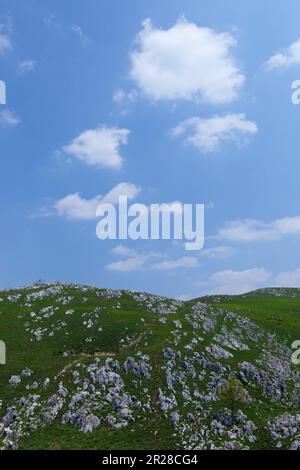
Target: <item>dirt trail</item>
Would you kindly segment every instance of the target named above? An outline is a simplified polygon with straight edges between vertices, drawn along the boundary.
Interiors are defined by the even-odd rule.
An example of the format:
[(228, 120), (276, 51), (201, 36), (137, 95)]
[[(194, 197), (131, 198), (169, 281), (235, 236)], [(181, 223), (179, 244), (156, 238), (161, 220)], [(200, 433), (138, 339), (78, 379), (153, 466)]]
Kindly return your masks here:
[[(57, 377), (58, 377), (62, 375), (73, 366), (80, 360), (80, 357), (111, 357), (109, 356), (115, 357), (117, 353), (109, 352), (96, 352), (92, 354), (84, 353), (79, 353), (74, 360), (66, 365), (57, 375)], [(147, 333), (147, 331), (146, 331), (144, 332), (143, 332), (136, 338), (127, 345), (125, 345), (121, 347), (121, 351), (127, 350), (128, 349), (140, 343), (143, 338)]]
[(122, 346), (121, 349), (121, 350), (125, 350), (130, 348), (131, 347), (140, 343), (140, 342), (147, 333), (148, 332), (144, 332), (142, 333), (136, 338), (127, 345)]
[(66, 365), (57, 375), (57, 377), (61, 376), (62, 375), (69, 369), (74, 365), (79, 362), (81, 356), (82, 357), (105, 357), (116, 356), (116, 353), (110, 352), (96, 352), (92, 354), (84, 353), (78, 353), (80, 354), (76, 355), (76, 359)]

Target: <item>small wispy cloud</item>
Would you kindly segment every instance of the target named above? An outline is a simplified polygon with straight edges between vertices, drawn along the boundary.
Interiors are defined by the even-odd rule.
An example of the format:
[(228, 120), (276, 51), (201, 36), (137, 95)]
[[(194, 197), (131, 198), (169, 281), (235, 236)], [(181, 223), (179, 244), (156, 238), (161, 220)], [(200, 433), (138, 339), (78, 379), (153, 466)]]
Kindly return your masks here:
[(131, 257), (124, 259), (126, 260), (115, 261), (110, 263), (106, 265), (106, 269), (110, 271), (125, 272), (137, 271), (145, 269), (145, 265), (147, 261), (150, 258), (145, 254), (143, 255), (131, 256)]
[(126, 96), (126, 95), (123, 89), (118, 89), (114, 92), (113, 97), (113, 101), (118, 104), (123, 102)]
[(269, 283), (273, 274), (264, 268), (255, 267), (240, 271), (229, 269), (216, 272), (209, 277), (206, 282), (200, 283), (202, 292), (193, 296), (206, 295), (236, 295), (252, 291), (253, 290), (264, 287)]
[(123, 245), (119, 245), (112, 250), (112, 254), (116, 255), (124, 259), (112, 262), (106, 265), (106, 268), (111, 271), (125, 272), (140, 271), (155, 271), (168, 272), (176, 270), (194, 268), (198, 267), (198, 258), (191, 256), (184, 256), (177, 258), (170, 258), (163, 253), (154, 251), (140, 252), (128, 248)]
[(21, 74), (26, 74), (26, 73), (34, 71), (36, 63), (33, 59), (28, 59), (21, 61), (18, 65), (18, 72)]
[(9, 37), (6, 35), (1, 35), (0, 33), (0, 55), (4, 55), (5, 54), (12, 49), (11, 41)]
[(225, 222), (218, 232), (216, 238), (229, 241), (240, 242), (248, 242), (278, 240), (286, 236), (300, 236), (300, 215), (292, 217), (285, 217), (268, 222), (261, 221), (256, 219), (245, 219)]
[(18, 125), (21, 121), (21, 119), (17, 114), (10, 110), (6, 109), (1, 112), (0, 113), (0, 124), (5, 127), (8, 127)]
[(62, 28), (62, 23), (57, 19), (56, 15), (52, 14), (50, 14), (44, 18), (44, 22), (47, 26), (59, 29)]
[(118, 104), (126, 104), (133, 103), (137, 100), (138, 96), (138, 94), (137, 90), (133, 89), (127, 92), (122, 89), (123, 88), (119, 88), (114, 92), (113, 97), (113, 101)]
[(196, 257), (192, 256), (185, 256), (175, 259), (166, 259), (152, 265), (148, 268), (148, 269), (156, 271), (171, 271), (179, 269), (186, 269), (195, 268), (199, 266), (198, 260)]
[(76, 34), (80, 41), (83, 45), (87, 45), (90, 41), (90, 38), (85, 34), (80, 26), (76, 24), (73, 24), (71, 27), (71, 31), (75, 34)]
[(292, 287), (299, 288), (300, 286), (300, 269), (297, 269), (293, 271), (282, 272), (277, 275), (273, 283), (271, 284), (277, 287)]
[(12, 50), (12, 43), (11, 39), (12, 33), (12, 21), (10, 17), (6, 17), (2, 22), (0, 20), (0, 56), (4, 56), (4, 55)]
[(50, 28), (57, 32), (62, 33), (62, 32), (66, 34), (71, 32), (75, 36), (77, 37), (82, 45), (88, 45), (91, 41), (90, 37), (85, 34), (81, 26), (75, 23), (71, 24), (66, 24), (61, 21), (56, 15), (52, 14), (51, 14), (44, 18), (44, 23)]
[(136, 251), (125, 246), (120, 244), (121, 245), (118, 245), (114, 248), (111, 251), (111, 253), (117, 256), (124, 257), (136, 256)]
[(219, 259), (217, 260), (223, 259), (227, 259), (231, 257), (235, 252), (236, 251), (232, 248), (227, 246), (224, 246), (220, 245), (222, 246), (217, 246), (209, 248), (204, 249), (199, 252), (199, 255), (206, 258), (213, 259)]

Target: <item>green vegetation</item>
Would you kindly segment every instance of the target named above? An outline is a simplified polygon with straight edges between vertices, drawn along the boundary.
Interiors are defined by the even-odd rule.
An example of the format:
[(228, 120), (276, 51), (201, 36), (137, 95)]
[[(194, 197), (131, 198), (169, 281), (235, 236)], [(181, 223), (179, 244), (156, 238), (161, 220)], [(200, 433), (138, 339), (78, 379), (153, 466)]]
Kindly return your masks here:
[[(109, 291), (88, 287), (59, 284), (40, 284), (26, 288), (0, 292), (0, 339), (7, 344), (7, 364), (0, 366), (0, 448), (41, 449), (141, 449), (212, 448), (275, 448), (279, 441), (283, 448), (288, 448), (300, 437), (300, 416), (298, 430), (281, 439), (270, 434), (270, 424), (281, 415), (296, 416), (299, 412), (299, 368), (291, 363), (291, 343), (300, 337), (300, 290), (264, 290), (240, 296), (218, 296), (179, 302), (154, 296), (121, 291)], [(121, 390), (114, 388), (113, 394), (131, 398), (130, 404), (122, 407), (132, 414), (130, 418), (120, 418), (121, 408), (106, 398), (113, 383), (100, 385), (92, 379), (93, 370), (104, 368), (110, 373), (116, 373), (124, 383)], [(72, 412), (82, 411), (97, 417), (100, 423), (90, 432), (83, 432), (83, 427), (65, 420), (73, 395), (87, 391), (89, 395)], [(53, 397), (57, 395), (60, 384), (68, 391), (61, 398), (62, 404), (52, 420), (48, 420), (42, 415), (45, 409), (53, 411)], [(142, 368), (149, 366), (149, 374), (137, 373), (134, 367), (126, 369), (125, 362), (130, 357)], [(1, 423), (12, 406), (18, 414), (9, 422)], [(10, 427), (13, 431), (12, 446), (3, 427)], [(107, 358), (118, 362), (119, 369), (110, 368)], [(28, 405), (31, 396), (35, 396), (33, 410)], [(21, 378), (15, 385), (11, 380), (12, 375)], [(27, 367), (32, 373), (27, 376), (23, 372)], [(115, 420), (116, 426), (107, 420), (108, 416)], [(251, 372), (247, 364), (253, 365), (256, 372)], [(20, 437), (15, 438), (15, 431), (20, 432)]]

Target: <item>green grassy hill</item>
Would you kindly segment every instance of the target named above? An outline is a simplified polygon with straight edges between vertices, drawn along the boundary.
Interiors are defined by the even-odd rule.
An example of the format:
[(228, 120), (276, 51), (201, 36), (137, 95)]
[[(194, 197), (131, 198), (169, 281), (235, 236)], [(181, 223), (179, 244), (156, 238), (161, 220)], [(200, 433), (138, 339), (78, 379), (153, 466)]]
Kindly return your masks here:
[(214, 296), (182, 302), (142, 293), (109, 290), (58, 283), (44, 284), (0, 292), (0, 339), (7, 344), (7, 364), (0, 366), (0, 448), (39, 449), (245, 449), (300, 448), (300, 366), (293, 365), (291, 344), (300, 338), (300, 289), (266, 289), (239, 296)]

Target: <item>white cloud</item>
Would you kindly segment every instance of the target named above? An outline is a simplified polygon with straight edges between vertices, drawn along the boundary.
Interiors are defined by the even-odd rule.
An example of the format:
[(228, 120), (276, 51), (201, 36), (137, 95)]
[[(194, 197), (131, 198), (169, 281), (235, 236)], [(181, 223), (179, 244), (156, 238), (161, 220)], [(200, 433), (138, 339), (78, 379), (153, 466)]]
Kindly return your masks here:
[(83, 32), (81, 27), (79, 25), (75, 24), (74, 23), (71, 27), (71, 31), (77, 35), (83, 45), (84, 45), (88, 44), (90, 40), (89, 39), (87, 35)]
[(135, 256), (136, 255), (136, 251), (132, 249), (130, 249), (123, 245), (118, 245), (113, 249), (111, 251), (112, 254), (123, 257)]
[[(122, 257), (126, 257), (126, 259), (109, 263), (106, 268), (111, 271), (129, 272), (130, 271), (169, 271), (188, 268), (194, 268), (198, 266), (198, 261), (196, 257), (183, 256), (183, 257), (175, 259), (171, 259), (165, 256), (162, 252), (150, 251), (139, 253), (133, 249), (129, 249), (123, 245), (117, 245), (112, 251), (113, 254)], [(162, 259), (159, 261), (156, 259)]]
[(125, 272), (141, 270), (146, 270), (148, 267), (146, 263), (150, 260), (155, 258), (159, 258), (163, 255), (160, 253), (151, 251), (139, 253), (136, 250), (130, 249), (123, 245), (118, 245), (110, 252), (114, 255), (122, 258), (126, 258), (119, 261), (112, 262), (105, 266), (109, 271), (116, 271)]
[(127, 259), (110, 263), (106, 266), (107, 269), (111, 271), (127, 272), (141, 270), (145, 268), (145, 263), (148, 259), (146, 255), (140, 255), (138, 256), (134, 256)]
[(238, 144), (245, 142), (245, 136), (255, 134), (258, 130), (255, 123), (246, 119), (244, 114), (229, 114), (222, 116), (214, 116), (210, 118), (204, 119), (197, 117), (193, 117), (183, 121), (170, 132), (175, 137), (183, 135), (185, 136), (185, 141), (193, 145), (204, 153), (216, 152), (216, 151), (220, 150), (221, 143), (228, 141), (233, 141)]
[(235, 252), (233, 248), (225, 246), (215, 246), (215, 247), (204, 249), (199, 252), (199, 255), (205, 257), (212, 259), (226, 259), (232, 256)]
[(31, 59), (27, 59), (22, 61), (18, 64), (18, 70), (20, 74), (23, 74), (34, 70), (35, 68), (35, 61)]
[(12, 48), (11, 41), (9, 36), (4, 34), (0, 34), (0, 56), (5, 54), (11, 50)]
[(4, 56), (4, 55), (12, 50), (12, 47), (11, 38), (13, 30), (11, 17), (7, 16), (0, 24), (0, 56)]
[(231, 53), (231, 49), (236, 45), (236, 41), (230, 33), (219, 33), (209, 28), (201, 27), (194, 23), (188, 22), (185, 18), (181, 18), (169, 29), (158, 29), (153, 26), (150, 19), (144, 20), (142, 29), (136, 39), (136, 49), (130, 53), (131, 65), (131, 77), (146, 96), (153, 100), (200, 99), (213, 104), (228, 103), (235, 99), (245, 80), (244, 76), (239, 69)]
[(240, 242), (249, 242), (261, 240), (279, 240), (284, 236), (291, 235), (300, 236), (300, 216), (295, 216), (293, 217), (285, 217), (268, 223), (253, 219), (249, 219), (226, 222), (224, 226), (219, 231), (217, 237), (221, 239)]
[(113, 101), (116, 103), (122, 103), (124, 100), (126, 96), (126, 95), (123, 89), (118, 89), (114, 92), (113, 97)]
[(152, 257), (151, 255), (143, 254), (133, 256), (124, 260), (113, 262), (107, 265), (106, 268), (112, 271), (122, 271), (124, 272), (141, 270), (154, 271), (171, 271), (177, 269), (194, 268), (198, 266), (198, 262), (196, 258), (192, 257), (184, 257), (177, 259), (165, 259), (162, 261), (155, 263), (147, 263)]
[(50, 14), (50, 15), (44, 18), (44, 23), (51, 27), (57, 28), (61, 28), (62, 26), (62, 25), (57, 19), (56, 15), (52, 14)]
[(126, 96), (128, 101), (132, 103), (134, 103), (138, 98), (138, 94), (137, 90), (133, 89), (129, 91)]
[(79, 160), (84, 162), (91, 166), (102, 167), (117, 169), (121, 168), (123, 160), (122, 156), (120, 154), (120, 145), (126, 145), (128, 140), (129, 130), (122, 128), (109, 128), (104, 126), (94, 129), (86, 130), (68, 144), (62, 148), (63, 153), (75, 157)]
[(266, 282), (270, 279), (271, 273), (267, 271), (263, 268), (253, 268), (248, 270), (240, 271), (226, 270), (214, 273), (209, 279), (209, 282), (213, 287), (209, 293), (212, 294), (226, 294), (231, 295), (245, 293), (264, 286)]
[(300, 64), (300, 38), (293, 43), (286, 49), (281, 52), (279, 52), (270, 57), (266, 64), (267, 69), (271, 69), (286, 68), (290, 66)]
[(11, 111), (7, 109), (1, 112), (0, 113), (0, 124), (1, 124), (6, 127), (9, 126), (14, 126), (20, 123), (21, 122), (21, 118)]
[(126, 92), (122, 89), (120, 88), (116, 90), (113, 95), (113, 101), (117, 104), (128, 104), (133, 103), (137, 100), (138, 96), (138, 95), (137, 91), (133, 89), (128, 92)]
[(183, 257), (176, 259), (166, 259), (157, 263), (153, 264), (149, 269), (153, 270), (162, 271), (167, 271), (186, 268), (194, 268), (198, 267), (198, 261), (196, 257), (188, 256), (183, 256)]
[(58, 216), (64, 217), (68, 219), (89, 220), (96, 218), (96, 210), (101, 201), (101, 196), (97, 196), (91, 199), (85, 199), (81, 197), (79, 193), (73, 193), (59, 200), (54, 204), (54, 208)]
[(295, 271), (287, 272), (283, 272), (278, 275), (275, 279), (274, 286), (279, 287), (295, 287), (300, 288), (300, 269), (296, 269)]
[(98, 195), (90, 199), (85, 199), (78, 193), (70, 194), (56, 202), (53, 207), (53, 211), (45, 212), (45, 215), (57, 215), (68, 219), (79, 220), (91, 220), (96, 219), (96, 210), (99, 204), (104, 203), (117, 204), (119, 196), (126, 195), (130, 201), (135, 198), (141, 190), (133, 184), (123, 182), (114, 187), (113, 189), (103, 196)]

